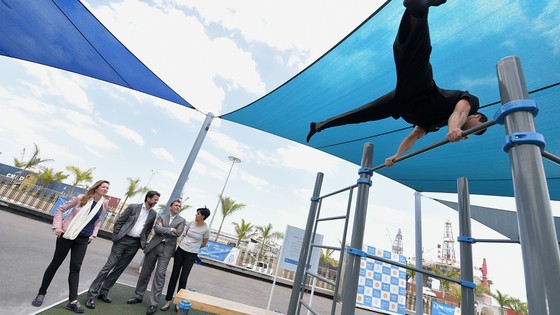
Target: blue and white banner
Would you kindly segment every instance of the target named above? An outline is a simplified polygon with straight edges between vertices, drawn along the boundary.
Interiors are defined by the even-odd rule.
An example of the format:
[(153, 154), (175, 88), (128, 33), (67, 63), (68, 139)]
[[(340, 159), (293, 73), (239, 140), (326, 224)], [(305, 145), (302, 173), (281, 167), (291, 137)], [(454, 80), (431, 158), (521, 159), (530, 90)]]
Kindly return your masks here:
[(205, 257), (232, 265), (236, 265), (237, 260), (240, 252), (238, 248), (232, 247), (228, 245), (223, 244), (212, 241), (209, 240), (206, 247), (200, 249), (198, 255), (201, 257)]
[(452, 306), (434, 301), (432, 301), (432, 315), (455, 315), (460, 314), (460, 309), (454, 306)]
[[(405, 315), (406, 289), (406, 270), (400, 267), (368, 258), (362, 256), (360, 264), (360, 273), (357, 294), (356, 306), (367, 309), (383, 312), (384, 313)], [(391, 252), (370, 246), (364, 246), (363, 250), (369, 254), (385, 258), (402, 264), (406, 264), (406, 256), (395, 254)]]

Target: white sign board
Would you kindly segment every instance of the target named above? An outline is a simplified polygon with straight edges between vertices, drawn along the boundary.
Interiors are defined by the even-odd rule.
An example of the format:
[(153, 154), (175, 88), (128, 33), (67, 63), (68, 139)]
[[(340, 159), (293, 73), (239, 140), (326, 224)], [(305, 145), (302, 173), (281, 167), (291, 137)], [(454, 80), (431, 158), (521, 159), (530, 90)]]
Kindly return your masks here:
[[(301, 251), (303, 240), (305, 230), (288, 225), (287, 226), (278, 266), (283, 269), (292, 271), (296, 271), (298, 263), (300, 262), (299, 256)], [(311, 258), (309, 269), (312, 273), (317, 273), (320, 256), (320, 248), (314, 247)], [(314, 243), (317, 245), (322, 245), (323, 239), (323, 235), (316, 233)], [(302, 256), (301, 260), (302, 262), (306, 259)]]

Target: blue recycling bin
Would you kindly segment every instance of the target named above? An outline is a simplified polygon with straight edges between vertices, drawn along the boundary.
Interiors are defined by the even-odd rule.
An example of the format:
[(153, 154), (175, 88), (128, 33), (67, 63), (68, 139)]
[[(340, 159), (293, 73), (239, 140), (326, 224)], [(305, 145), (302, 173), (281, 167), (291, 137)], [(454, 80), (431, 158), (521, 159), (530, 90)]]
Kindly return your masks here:
[(188, 314), (190, 309), (191, 309), (191, 302), (187, 299), (182, 299), (178, 304), (178, 308), (177, 315), (184, 315)]

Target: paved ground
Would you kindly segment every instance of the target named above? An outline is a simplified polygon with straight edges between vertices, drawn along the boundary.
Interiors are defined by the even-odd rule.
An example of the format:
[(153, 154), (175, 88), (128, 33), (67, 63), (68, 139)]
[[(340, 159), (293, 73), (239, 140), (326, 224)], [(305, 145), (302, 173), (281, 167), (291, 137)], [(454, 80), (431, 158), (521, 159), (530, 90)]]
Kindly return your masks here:
[[(0, 209), (0, 221), (2, 225), (0, 232), (0, 298), (1, 303), (0, 314), (32, 314), (40, 310), (30, 305), (31, 301), (37, 293), (44, 272), (52, 257), (55, 243), (55, 236), (50, 228), (50, 224), (25, 217)], [(268, 282), (203, 265), (194, 265), (187, 287), (194, 288), (199, 292), (266, 309), (272, 285)], [(89, 247), (82, 267), (79, 292), (85, 291), (105, 262), (110, 250), (111, 241), (97, 238)], [(55, 304), (68, 298), (68, 287), (67, 283), (68, 258), (60, 268), (52, 282), (45, 300), (45, 306)], [(291, 288), (276, 285), (270, 309), (286, 313), (291, 293)], [(142, 256), (140, 251), (119, 280), (120, 283), (132, 286), (136, 285), (138, 268)], [(330, 314), (332, 300), (315, 296), (313, 300), (314, 309), (320, 314)], [(377, 314), (361, 309), (356, 309), (356, 314)], [(94, 314), (96, 310), (86, 310), (86, 313)], [(172, 262), (167, 270), (169, 278)], [(130, 294), (131, 298), (134, 290), (131, 286)]]

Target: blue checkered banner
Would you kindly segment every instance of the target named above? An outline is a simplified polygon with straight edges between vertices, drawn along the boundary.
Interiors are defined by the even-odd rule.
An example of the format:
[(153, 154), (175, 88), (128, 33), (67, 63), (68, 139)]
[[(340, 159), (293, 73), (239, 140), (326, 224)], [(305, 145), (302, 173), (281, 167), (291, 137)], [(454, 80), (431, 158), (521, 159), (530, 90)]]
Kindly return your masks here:
[[(406, 292), (406, 270), (402, 268), (368, 258), (362, 257), (360, 265), (360, 274), (357, 293), (356, 306), (362, 308), (376, 311), (388, 314), (405, 314)], [(370, 254), (397, 262), (402, 264), (406, 264), (406, 257), (402, 255), (397, 254), (370, 246), (364, 246), (363, 250)]]

